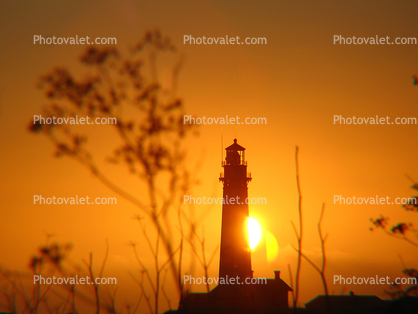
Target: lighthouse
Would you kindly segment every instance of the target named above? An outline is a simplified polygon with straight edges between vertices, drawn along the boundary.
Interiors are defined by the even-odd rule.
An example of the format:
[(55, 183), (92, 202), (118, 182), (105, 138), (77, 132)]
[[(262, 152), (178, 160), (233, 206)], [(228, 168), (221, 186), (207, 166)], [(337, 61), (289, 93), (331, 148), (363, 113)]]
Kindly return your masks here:
[(288, 292), (293, 290), (280, 278), (280, 271), (274, 271), (275, 277), (271, 279), (265, 278), (253, 278), (247, 225), (249, 214), (249, 208), (247, 203), (248, 193), (248, 184), (251, 180), (251, 175), (247, 173), (247, 163), (245, 159), (245, 148), (239, 145), (235, 138), (233, 144), (226, 148), (226, 158), (222, 163), (223, 171), (219, 179), (223, 184), (223, 196), (221, 230), (221, 238), (219, 272), (219, 284), (207, 293), (190, 293), (180, 301), (178, 313), (183, 314), (195, 313), (206, 314), (217, 313), (221, 314), (288, 313)]
[(241, 146), (237, 143), (237, 139), (234, 139), (234, 143), (226, 148), (226, 157), (222, 164), (224, 171), (220, 176), (219, 180), (223, 183), (223, 196), (222, 217), (221, 238), (220, 255), (219, 278), (225, 279), (238, 276), (242, 280), (252, 276), (251, 261), (251, 253), (249, 245), (247, 226), (247, 222), (249, 215), (249, 209), (246, 201), (248, 197), (248, 184), (251, 180), (251, 176), (247, 174), (247, 163), (245, 159), (245, 148)]

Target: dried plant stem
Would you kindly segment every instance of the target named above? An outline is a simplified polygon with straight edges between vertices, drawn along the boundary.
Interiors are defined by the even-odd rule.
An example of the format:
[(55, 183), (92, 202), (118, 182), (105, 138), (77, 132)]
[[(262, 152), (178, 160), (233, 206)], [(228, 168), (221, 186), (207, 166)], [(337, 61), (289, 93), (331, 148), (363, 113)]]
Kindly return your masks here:
[(293, 222), (291, 222), (297, 238), (298, 246), (298, 254), (296, 274), (295, 281), (295, 289), (293, 303), (294, 311), (296, 312), (299, 297), (299, 293), (300, 287), (299, 287), (301, 267), (302, 257), (302, 246), (303, 232), (302, 209), (302, 197), (300, 185), (299, 174), (299, 164), (298, 157), (299, 149), (296, 145), (295, 159), (296, 167), (296, 176), (297, 186), (299, 198), (298, 204), (299, 220), (299, 234)]

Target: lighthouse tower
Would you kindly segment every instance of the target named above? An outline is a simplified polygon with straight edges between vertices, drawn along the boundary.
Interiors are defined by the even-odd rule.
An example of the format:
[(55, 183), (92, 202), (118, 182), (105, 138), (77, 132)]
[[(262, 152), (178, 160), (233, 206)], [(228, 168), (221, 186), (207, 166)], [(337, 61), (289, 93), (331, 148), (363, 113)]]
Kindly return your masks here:
[(249, 210), (248, 206), (245, 202), (248, 196), (248, 182), (251, 181), (251, 176), (247, 175), (247, 164), (245, 160), (245, 148), (237, 144), (237, 139), (234, 139), (234, 143), (230, 146), (226, 148), (226, 157), (222, 164), (224, 172), (219, 179), (223, 184), (223, 197), (224, 201), (222, 209), (222, 220), (220, 257), (219, 278), (228, 278), (240, 276), (240, 281), (252, 276), (251, 261), (251, 252), (249, 246), (247, 227), (247, 220), (249, 216)]
[(251, 180), (251, 175), (247, 175), (247, 165), (245, 159), (245, 148), (238, 144), (235, 138), (234, 143), (226, 149), (226, 159), (221, 163), (224, 170), (219, 179), (223, 184), (222, 224), (221, 233), (220, 261), (219, 274), (219, 284), (207, 293), (191, 293), (181, 300), (179, 306), (178, 314), (188, 314), (193, 313), (210, 314), (214, 313), (223, 314), (282, 313), (288, 313), (288, 292), (293, 290), (280, 278), (280, 271), (275, 271), (275, 277), (271, 279), (262, 278), (264, 282), (259, 282), (257, 277), (253, 279), (251, 263), (251, 253), (248, 240), (247, 223), (249, 212), (248, 204), (245, 202), (248, 196), (248, 184)]

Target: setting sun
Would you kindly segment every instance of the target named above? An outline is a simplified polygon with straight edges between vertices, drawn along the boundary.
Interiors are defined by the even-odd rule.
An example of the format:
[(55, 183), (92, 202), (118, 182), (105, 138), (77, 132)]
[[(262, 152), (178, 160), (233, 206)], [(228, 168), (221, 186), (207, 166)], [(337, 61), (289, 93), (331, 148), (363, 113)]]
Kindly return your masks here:
[(248, 220), (248, 232), (250, 248), (252, 250), (257, 246), (260, 241), (261, 237), (261, 229), (257, 221), (253, 218), (249, 217)]
[(8, 134), (1, 139), (0, 176), (4, 178), (0, 194), (2, 202), (0, 225), (0, 313), (40, 314), (45, 313), (218, 313), (400, 313), (418, 308), (418, 153), (417, 137), (418, 123), (418, 1), (325, 0), (321, 1), (167, 1), (128, 0), (56, 1), (0, 0), (0, 134)]

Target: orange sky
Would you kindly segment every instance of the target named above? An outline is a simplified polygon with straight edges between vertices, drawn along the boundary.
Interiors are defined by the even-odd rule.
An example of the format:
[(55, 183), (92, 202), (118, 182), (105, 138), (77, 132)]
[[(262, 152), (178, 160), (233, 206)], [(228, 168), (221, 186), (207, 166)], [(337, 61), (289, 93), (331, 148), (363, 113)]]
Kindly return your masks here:
[[(418, 88), (412, 84), (412, 75), (418, 73), (417, 45), (333, 45), (333, 35), (362, 36), (418, 37), (416, 18), (418, 3), (414, 1), (263, 1), (157, 1), (100, 1), (58, 3), (49, 0), (41, 2), (6, 1), (0, 2), (0, 125), (2, 137), (2, 153), (0, 157), (2, 184), (0, 266), (27, 270), (28, 259), (45, 240), (45, 232), (55, 234), (55, 241), (73, 243), (72, 260), (79, 261), (93, 251), (99, 261), (104, 255), (106, 238), (110, 244), (108, 274), (116, 273), (132, 285), (124, 269), (135, 269), (136, 264), (127, 243), (132, 240), (140, 242), (140, 233), (133, 218), (136, 208), (120, 198), (118, 205), (92, 206), (87, 210), (82, 206), (41, 206), (32, 204), (33, 195), (85, 195), (111, 197), (116, 196), (73, 160), (53, 158), (53, 147), (43, 138), (26, 132), (27, 121), (39, 112), (46, 99), (36, 87), (38, 77), (58, 65), (66, 65), (81, 74), (77, 58), (84, 50), (82, 46), (33, 45), (33, 35), (63, 36), (117, 37), (117, 49), (125, 50), (133, 45), (147, 29), (158, 28), (172, 39), (185, 59), (179, 82), (179, 92), (190, 115), (215, 117), (234, 116), (267, 118), (267, 125), (208, 125), (200, 127), (200, 136), (188, 141), (188, 152), (191, 163), (202, 162), (198, 177), (202, 183), (193, 189), (195, 196), (222, 196), (222, 186), (219, 182), (221, 135), (226, 148), (236, 136), (239, 144), (247, 148), (246, 157), (253, 180), (249, 186), (249, 197), (266, 197), (268, 205), (250, 206), (250, 212), (278, 241), (280, 252), (275, 262), (267, 263), (262, 243), (253, 253), (253, 267), (256, 276), (273, 277), (273, 270), (282, 270), (284, 280), (288, 282), (288, 263), (295, 269), (296, 255), (289, 245), (297, 245), (290, 221), (298, 220), (294, 154), (296, 144), (300, 149), (300, 171), (303, 199), (306, 253), (319, 262), (320, 254), (316, 226), (322, 203), (327, 203), (322, 229), (330, 235), (327, 244), (328, 265), (327, 274), (330, 290), (340, 294), (343, 286), (332, 284), (333, 275), (354, 276), (399, 276), (402, 267), (398, 254), (409, 267), (417, 266), (417, 254), (411, 245), (370, 230), (370, 219), (383, 214), (392, 218), (393, 223), (400, 221), (417, 221), (415, 213), (405, 213), (399, 205), (333, 205), (333, 195), (365, 197), (375, 196), (408, 197), (414, 195), (405, 173), (418, 180), (416, 135), (417, 125), (333, 125), (333, 115), (351, 116), (418, 117), (417, 97)], [(183, 45), (183, 35), (214, 36), (267, 37), (267, 45), (245, 46)], [(208, 252), (212, 251), (220, 241), (221, 206), (195, 208), (197, 212), (210, 211), (204, 221)], [(322, 292), (319, 277), (305, 261), (302, 271), (301, 305)], [(112, 177), (134, 194), (141, 190), (136, 180), (117, 167), (105, 166)], [(108, 151), (105, 126), (96, 126), (93, 132), (102, 142), (93, 143), (93, 149), (102, 155)], [(382, 286), (349, 286), (345, 290), (382, 296)], [(219, 265), (217, 259), (209, 272), (216, 277)]]

